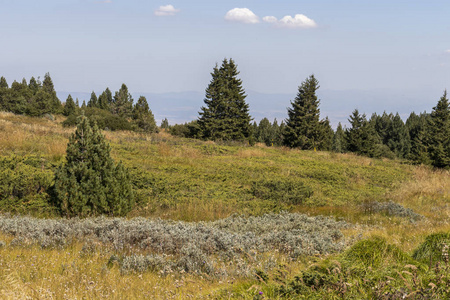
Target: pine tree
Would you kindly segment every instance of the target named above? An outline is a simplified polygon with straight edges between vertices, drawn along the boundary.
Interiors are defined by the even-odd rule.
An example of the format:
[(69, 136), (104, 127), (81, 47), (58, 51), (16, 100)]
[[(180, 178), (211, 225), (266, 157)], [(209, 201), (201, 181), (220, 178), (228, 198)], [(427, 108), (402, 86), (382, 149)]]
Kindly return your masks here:
[(343, 128), (341, 123), (339, 121), (335, 134), (334, 132), (333, 141), (333, 145), (332, 149), (333, 151), (338, 153), (342, 153), (346, 152), (347, 147), (345, 137), (345, 132)]
[(445, 90), (443, 95), (433, 109), (431, 113), (428, 126), (429, 130), (428, 135), (429, 140), (428, 141), (429, 146), (428, 149), (432, 165), (441, 168), (446, 168), (450, 167), (450, 110), (449, 101), (447, 97), (447, 91)]
[(217, 140), (242, 140), (250, 138), (252, 131), (250, 122), (249, 107), (245, 100), (246, 96), (242, 84), (242, 80), (237, 77), (239, 73), (237, 70), (237, 66), (233, 60), (224, 59), (220, 68), (216, 65), (211, 73), (212, 79), (206, 90), (204, 102), (205, 106), (200, 109), (198, 123), (201, 134), (204, 139)]
[(264, 143), (268, 146), (272, 145), (273, 136), (272, 125), (268, 119), (267, 118), (263, 118), (259, 123), (258, 127), (257, 125), (257, 130), (255, 138), (257, 142)]
[(55, 202), (63, 214), (69, 217), (79, 216), (83, 217), (103, 214), (111, 216), (124, 216), (131, 210), (134, 203), (134, 199), (129, 176), (124, 166), (120, 163), (116, 165), (110, 156), (110, 147), (96, 125), (91, 127), (87, 117), (81, 115), (78, 119), (77, 128), (68, 141), (66, 163), (56, 171), (54, 189), (56, 198)]
[(373, 126), (367, 121), (365, 114), (361, 115), (357, 109), (355, 109), (350, 117), (349, 121), (352, 127), (346, 131), (346, 142), (348, 151), (371, 157), (379, 157), (380, 146), (381, 142), (379, 137)]
[(149, 107), (148, 103), (145, 97), (141, 96), (136, 104), (133, 109), (133, 119), (134, 121), (141, 130), (145, 132), (152, 132), (156, 131), (156, 124), (153, 113), (152, 112)]
[(90, 100), (88, 102), (87, 107), (99, 107), (98, 100), (96, 95), (94, 91), (91, 94)]
[(412, 112), (408, 118), (406, 122), (406, 126), (409, 134), (411, 143), (411, 147), (410, 152), (407, 158), (418, 164), (431, 164), (428, 154), (428, 147), (426, 141), (427, 133), (427, 126), (430, 115), (424, 112), (418, 115)]
[(105, 88), (107, 89), (99, 96), (98, 101), (99, 108), (107, 110), (109, 110), (113, 100), (112, 94), (109, 88)]
[(128, 91), (127, 85), (123, 84), (122, 85), (120, 89), (120, 90), (116, 92), (111, 106), (110, 107), (112, 113), (124, 118), (130, 118), (132, 114), (133, 104), (133, 100), (131, 95)]
[(407, 129), (403, 121), (397, 112), (396, 114), (392, 119), (392, 121), (388, 129), (386, 140), (386, 144), (391, 151), (395, 153), (397, 157), (402, 158), (406, 158), (409, 154), (411, 147), (411, 143), (409, 134)]
[(316, 149), (314, 148), (327, 150), (331, 146), (330, 135), (331, 128), (327, 120), (320, 120), (320, 111), (319, 107), (320, 101), (316, 95), (316, 90), (319, 89), (319, 81), (312, 75), (299, 85), (297, 97), (291, 102), (292, 108), (288, 108), (288, 119), (286, 119), (286, 128), (284, 134), (284, 145), (291, 147), (296, 147), (307, 150)]
[(63, 114), (66, 116), (68, 116), (72, 114), (75, 114), (77, 110), (77, 107), (71, 95), (69, 94), (64, 106), (64, 109)]
[(1, 76), (3, 77), (0, 77), (0, 89), (5, 88), (3, 89), (8, 89), (9, 87), (7, 82), (5, 78), (6, 77)]
[(39, 89), (41, 88), (38, 81), (33, 77), (31, 77), (30, 81), (28, 87), (29, 85), (29, 89), (34, 93), (32, 94), (36, 94)]
[[(62, 105), (60, 101), (57, 97), (56, 92), (54, 88), (53, 82), (51, 78), (49, 73), (45, 73), (44, 79), (42, 83), (42, 91), (46, 93), (45, 94), (41, 94), (42, 97), (46, 97), (48, 98), (48, 102), (51, 103), (50, 107), (50, 111), (45, 113), (62, 113)], [(41, 113), (44, 114), (44, 112)]]

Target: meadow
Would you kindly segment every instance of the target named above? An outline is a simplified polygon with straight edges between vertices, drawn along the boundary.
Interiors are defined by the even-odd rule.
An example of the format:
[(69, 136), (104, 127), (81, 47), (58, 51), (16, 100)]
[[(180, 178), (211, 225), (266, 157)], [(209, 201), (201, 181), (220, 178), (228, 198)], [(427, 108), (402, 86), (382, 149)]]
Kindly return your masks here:
[(333, 298), (426, 299), (445, 299), (450, 293), (448, 250), (450, 243), (450, 175), (448, 170), (436, 170), (426, 166), (415, 166), (400, 160), (374, 159), (348, 154), (309, 151), (235, 143), (217, 143), (174, 137), (165, 132), (146, 134), (123, 131), (104, 133), (112, 148), (111, 154), (116, 161), (122, 161), (129, 170), (136, 195), (136, 206), (126, 219), (97, 218), (68, 220), (60, 218), (49, 201), (54, 171), (64, 160), (68, 138), (74, 129), (61, 127), (62, 116), (54, 120), (0, 113), (0, 299), (102, 299), (190, 299), (252, 299)]

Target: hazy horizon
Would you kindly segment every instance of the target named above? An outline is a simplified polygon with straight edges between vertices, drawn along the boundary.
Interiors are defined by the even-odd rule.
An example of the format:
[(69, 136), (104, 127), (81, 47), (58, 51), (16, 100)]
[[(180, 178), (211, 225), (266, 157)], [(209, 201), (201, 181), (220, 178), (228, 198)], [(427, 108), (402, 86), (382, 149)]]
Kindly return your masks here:
[[(131, 93), (165, 94), (192, 91), (203, 93), (211, 78), (210, 74), (215, 64), (232, 57), (237, 63), (244, 89), (249, 92), (250, 109), (257, 110), (259, 105), (252, 93), (295, 95), (301, 82), (313, 72), (320, 83), (319, 96), (322, 100), (321, 108), (334, 120), (340, 120), (349, 107), (359, 107), (368, 114), (400, 107), (402, 114), (424, 108), (429, 112), (446, 88), (450, 88), (450, 17), (450, 2), (434, 0), (389, 1), (383, 0), (374, 2), (351, 0), (260, 1), (256, 0), (211, 2), (207, 0), (158, 2), (141, 0), (49, 0), (37, 2), (29, 0), (0, 1), (0, 36), (3, 42), (0, 52), (0, 74), (10, 83), (50, 73), (57, 91), (81, 92), (102, 91), (107, 87), (117, 91), (122, 83), (126, 83)], [(288, 106), (290, 98), (272, 107)], [(266, 115), (276, 115), (277, 111), (268, 111)]]

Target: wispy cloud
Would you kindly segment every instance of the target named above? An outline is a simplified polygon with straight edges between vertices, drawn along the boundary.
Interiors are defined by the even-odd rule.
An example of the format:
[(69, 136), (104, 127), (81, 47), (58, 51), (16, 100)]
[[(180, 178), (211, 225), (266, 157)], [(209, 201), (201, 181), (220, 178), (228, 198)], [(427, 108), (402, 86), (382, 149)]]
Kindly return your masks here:
[(263, 18), (263, 21), (274, 24), (279, 27), (292, 28), (302, 28), (304, 29), (313, 28), (317, 27), (317, 23), (313, 20), (302, 14), (297, 14), (293, 17), (288, 15), (279, 20), (276, 17), (272, 16), (267, 16)]
[(166, 6), (161, 6), (153, 12), (157, 16), (173, 16), (181, 10), (177, 9), (174, 9), (176, 8), (172, 5), (164, 5)]
[(245, 8), (234, 8), (226, 13), (225, 18), (225, 20), (233, 22), (237, 22), (249, 24), (255, 24), (260, 22), (259, 17), (250, 10), (251, 9)]
[(445, 51), (445, 53), (450, 54), (450, 49), (449, 49)]
[(263, 17), (263, 21), (269, 23), (277, 23), (278, 21), (278, 19), (276, 17), (272, 16), (265, 16), (267, 17)]

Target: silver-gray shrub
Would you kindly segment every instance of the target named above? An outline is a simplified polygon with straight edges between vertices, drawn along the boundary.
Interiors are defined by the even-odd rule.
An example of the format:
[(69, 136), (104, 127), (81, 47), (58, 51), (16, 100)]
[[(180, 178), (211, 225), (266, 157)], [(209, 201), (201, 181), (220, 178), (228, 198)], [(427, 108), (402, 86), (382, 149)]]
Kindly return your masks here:
[(282, 253), (294, 259), (300, 256), (331, 253), (343, 250), (348, 241), (344, 237), (340, 229), (351, 227), (348, 223), (325, 217), (311, 217), (300, 214), (283, 212), (279, 214), (268, 214), (257, 217), (246, 217), (234, 215), (228, 218), (212, 222), (193, 223), (156, 219), (136, 218), (129, 220), (121, 218), (108, 218), (104, 217), (81, 219), (39, 219), (28, 217), (0, 215), (0, 232), (14, 236), (11, 245), (22, 246), (28, 244), (37, 244), (43, 247), (62, 247), (76, 240), (91, 244), (93, 241), (109, 246), (120, 252), (133, 253), (133, 249), (154, 255), (150, 257), (131, 256), (123, 258), (121, 267), (124, 271), (131, 270), (138, 271), (160, 269), (159, 259), (157, 255), (169, 255), (174, 268), (188, 272), (212, 274), (219, 271), (215, 266), (229, 262), (244, 265), (251, 253), (255, 253), (255, 259), (260, 254), (275, 251)]
[(375, 201), (364, 204), (363, 207), (364, 210), (370, 213), (383, 213), (389, 216), (395, 216), (399, 217), (408, 218), (412, 221), (417, 221), (424, 218), (422, 215), (418, 214), (411, 209), (410, 208), (406, 208), (401, 205), (391, 200), (387, 202), (379, 202)]

